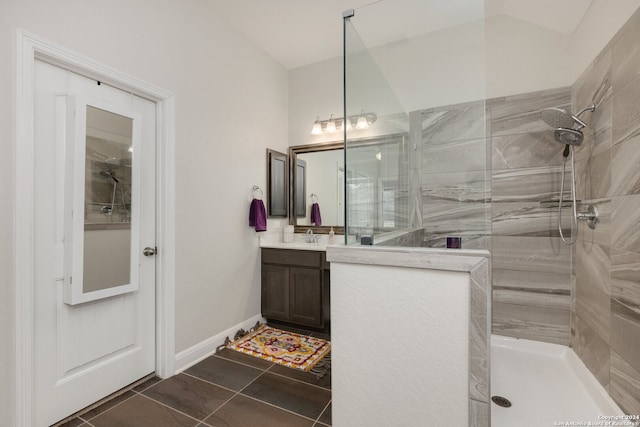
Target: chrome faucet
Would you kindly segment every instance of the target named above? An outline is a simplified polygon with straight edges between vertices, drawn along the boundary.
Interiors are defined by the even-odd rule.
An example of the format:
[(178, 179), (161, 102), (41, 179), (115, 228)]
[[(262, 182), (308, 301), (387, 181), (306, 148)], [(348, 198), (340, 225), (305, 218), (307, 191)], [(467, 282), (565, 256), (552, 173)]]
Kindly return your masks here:
[(308, 229), (306, 232), (307, 236), (306, 239), (306, 243), (318, 243), (318, 239), (316, 234), (315, 236), (312, 229)]

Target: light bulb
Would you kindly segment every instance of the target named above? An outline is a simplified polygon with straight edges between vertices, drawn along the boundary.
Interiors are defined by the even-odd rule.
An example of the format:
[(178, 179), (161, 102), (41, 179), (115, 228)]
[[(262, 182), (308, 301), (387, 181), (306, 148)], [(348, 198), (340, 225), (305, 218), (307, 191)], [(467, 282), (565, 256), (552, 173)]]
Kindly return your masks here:
[(319, 135), (322, 134), (322, 131), (320, 123), (315, 123), (313, 126), (311, 133), (311, 134), (315, 135)]
[(379, 149), (375, 155), (376, 159), (380, 161), (382, 159), (382, 155), (381, 150), (380, 152)]
[(336, 125), (332, 118), (326, 125), (326, 131), (329, 133), (335, 133), (336, 131)]
[(312, 128), (311, 134), (314, 135), (318, 135), (322, 134), (322, 129), (321, 125), (319, 121), (319, 116), (318, 116)]
[(362, 114), (359, 118), (358, 116), (356, 127), (358, 129), (365, 129), (369, 127), (366, 117), (365, 118)]

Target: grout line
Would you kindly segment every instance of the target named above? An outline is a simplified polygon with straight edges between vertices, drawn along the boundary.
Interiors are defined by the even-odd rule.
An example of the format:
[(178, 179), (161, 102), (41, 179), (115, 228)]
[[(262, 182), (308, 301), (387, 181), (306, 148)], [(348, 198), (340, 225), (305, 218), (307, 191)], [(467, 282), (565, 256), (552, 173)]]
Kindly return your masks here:
[[(271, 366), (268, 367), (264, 369), (253, 366), (245, 363), (230, 359), (220, 356), (218, 354), (214, 354), (211, 356), (227, 361), (232, 362), (261, 371), (265, 371), (271, 368)], [(273, 365), (275, 364), (272, 362), (267, 362)], [(248, 356), (247, 354), (247, 357), (254, 357), (252, 356)], [(229, 350), (232, 351), (236, 351), (234, 350)], [(240, 353), (238, 354), (242, 354), (244, 353)]]
[[(199, 423), (203, 421), (193, 416), (183, 412), (166, 404), (162, 402), (145, 395), (141, 394), (140, 395), (140, 396), (147, 399), (151, 401), (159, 404), (174, 411), (179, 413), (192, 419), (197, 421)], [(210, 415), (206, 415), (203, 419), (208, 417)]]
[[(267, 402), (251, 396), (239, 393), (237, 394), (241, 394), (241, 396), (261, 403), (284, 411), (311, 421), (316, 422), (316, 420), (314, 419), (286, 408), (279, 406), (269, 402)], [(320, 416), (322, 413), (321, 411)]]
[[(132, 389), (138, 386), (131, 387), (133, 388), (130, 390), (138, 394), (142, 394), (142, 392), (146, 391), (155, 386), (163, 382), (168, 378), (162, 379), (164, 378), (159, 378), (160, 380), (143, 389), (142, 389), (139, 391), (134, 390)], [(143, 384), (143, 382), (141, 382), (139, 385)], [(172, 375), (172, 377), (174, 376), (176, 375)]]
[[(316, 421), (304, 415), (266, 401), (264, 401), (255, 397), (241, 393), (259, 378), (267, 373), (274, 375), (272, 372), (268, 372), (271, 367), (265, 371), (244, 387), (237, 393), (242, 396), (262, 403), (273, 407), (290, 413), (304, 418), (312, 421)], [(320, 411), (320, 416), (322, 413)]]
[[(331, 387), (325, 387), (310, 383), (278, 373), (271, 371), (272, 368), (277, 365), (282, 366), (276, 363), (268, 362), (272, 365), (265, 369), (256, 368), (253, 366), (244, 363), (218, 356), (215, 354), (212, 355), (224, 360), (236, 363), (240, 365), (263, 371), (263, 372), (268, 372), (271, 374), (286, 378), (308, 385), (319, 388), (323, 390), (331, 391)], [(307, 373), (312, 376), (314, 374), (300, 370), (296, 370), (302, 373)], [(328, 372), (327, 375), (331, 375)], [(249, 357), (254, 357), (252, 356), (246, 356)], [(287, 368), (290, 369), (295, 369), (293, 368)]]
[[(235, 392), (236, 393), (232, 396), (230, 398), (217, 408), (210, 414), (205, 418), (208, 418), (210, 417), (223, 407), (229, 402), (237, 396), (240, 395), (240, 392), (245, 389), (256, 380), (266, 372), (267, 371), (262, 371), (258, 376), (248, 383), (238, 391), (230, 390)], [(219, 386), (219, 385), (209, 382), (212, 384)], [(228, 388), (224, 387), (222, 387), (226, 389)]]
[[(86, 418), (82, 418), (82, 415), (78, 416), (80, 418), (86, 421), (87, 422), (96, 418), (103, 414), (104, 414), (119, 406), (125, 402), (138, 395), (138, 393), (134, 392), (133, 391), (134, 394), (128, 398), (111, 407), (100, 413), (90, 418), (84, 419)], [(87, 412), (91, 411), (92, 409), (89, 409)], [(95, 409), (100, 406), (100, 405), (95, 408), (92, 408)], [(114, 399), (118, 397), (117, 395)]]
[(261, 374), (256, 377), (251, 381), (239, 390), (238, 393), (239, 394), (247, 388), (252, 384), (259, 378), (264, 375), (267, 371), (268, 370), (266, 370), (261, 373)]
[(136, 393), (133, 389), (134, 388), (150, 379), (150, 378), (155, 377), (155, 373), (151, 373), (126, 386), (95, 402), (69, 416), (53, 425), (52, 427), (65, 423), (77, 418), (87, 423), (89, 419), (85, 419), (84, 415), (89, 412), (125, 394), (129, 391)]
[[(181, 373), (205, 382), (232, 392), (235, 393), (215, 410), (205, 418), (207, 418), (214, 414), (223, 407), (230, 401), (239, 395), (282, 410), (315, 422), (316, 420), (283, 407), (259, 399), (242, 393), (242, 392), (259, 378), (267, 373), (290, 379), (289, 377), (271, 372), (267, 370), (272, 368), (270, 367), (266, 370), (261, 372), (258, 376), (248, 383), (238, 391), (230, 389), (224, 386), (199, 377), (183, 372)], [(294, 379), (294, 381), (301, 382), (304, 384), (313, 386), (322, 390), (331, 392), (332, 390), (310, 384)], [(330, 399), (326, 406), (320, 413), (318, 417), (324, 412), (332, 400)]]
[(326, 404), (324, 408), (320, 413), (314, 422), (322, 424), (324, 425), (324, 423), (320, 422), (319, 419), (324, 413), (332, 402), (332, 400), (331, 398), (327, 404)]
[[(287, 376), (287, 375), (271, 371), (270, 368), (267, 370), (270, 374), (286, 378), (300, 383), (327, 391), (331, 391), (331, 387), (325, 387), (310, 383), (304, 381), (299, 379)], [(307, 373), (310, 375), (314, 375), (304, 371), (299, 371), (302, 373)], [(328, 372), (327, 375), (331, 375)], [(295, 369), (293, 368), (287, 368), (290, 369)]]
[(240, 392), (235, 392), (235, 394), (233, 395), (223, 403), (210, 414), (205, 417), (205, 419), (209, 418), (210, 417), (222, 408), (233, 399), (240, 394), (238, 393)]
[(209, 380), (198, 377), (191, 374), (188, 374), (183, 372), (180, 374), (183, 374), (192, 378), (196, 379), (223, 389), (237, 394), (239, 392), (236, 390), (234, 390), (222, 385), (213, 382)]

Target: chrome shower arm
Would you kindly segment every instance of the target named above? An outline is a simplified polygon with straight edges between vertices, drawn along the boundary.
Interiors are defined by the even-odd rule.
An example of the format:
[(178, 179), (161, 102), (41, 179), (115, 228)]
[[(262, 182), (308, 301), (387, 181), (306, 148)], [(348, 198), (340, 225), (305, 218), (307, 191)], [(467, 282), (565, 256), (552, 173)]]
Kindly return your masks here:
[[(577, 113), (575, 117), (578, 118), (585, 112), (588, 111), (594, 112), (596, 110), (596, 106), (595, 104), (591, 104), (590, 106), (585, 108), (578, 113)], [(585, 126), (587, 125), (582, 122), (579, 122)]]

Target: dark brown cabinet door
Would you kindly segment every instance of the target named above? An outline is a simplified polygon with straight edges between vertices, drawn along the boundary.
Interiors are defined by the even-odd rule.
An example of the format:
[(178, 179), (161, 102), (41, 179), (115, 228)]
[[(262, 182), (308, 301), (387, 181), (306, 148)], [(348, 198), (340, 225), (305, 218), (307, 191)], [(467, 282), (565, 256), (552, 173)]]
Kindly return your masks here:
[(297, 268), (290, 268), (290, 286), (289, 291), (290, 307), (289, 316), (291, 322), (318, 327), (322, 326), (322, 271), (317, 269)]
[(262, 282), (261, 308), (263, 317), (288, 321), (290, 308), (289, 306), (290, 298), (289, 292), (290, 288), (289, 282), (290, 272), (288, 267), (262, 264), (261, 280)]
[(329, 299), (329, 265), (325, 260), (324, 253), (313, 251), (265, 248), (261, 249), (261, 300), (262, 316), (272, 321), (281, 321), (290, 326), (300, 326), (329, 332), (330, 316)]

